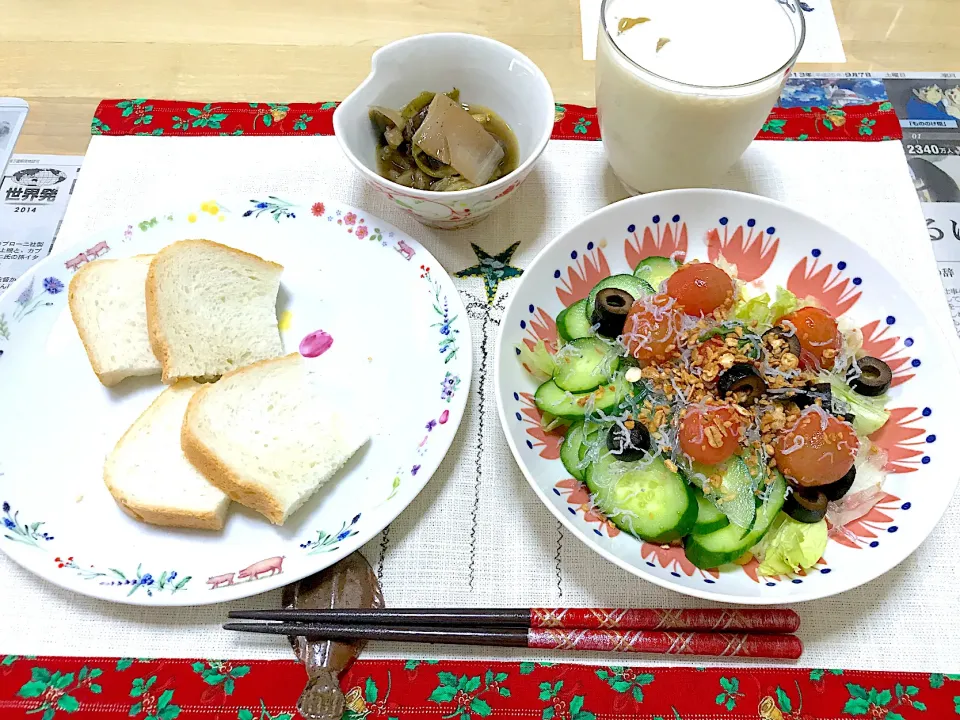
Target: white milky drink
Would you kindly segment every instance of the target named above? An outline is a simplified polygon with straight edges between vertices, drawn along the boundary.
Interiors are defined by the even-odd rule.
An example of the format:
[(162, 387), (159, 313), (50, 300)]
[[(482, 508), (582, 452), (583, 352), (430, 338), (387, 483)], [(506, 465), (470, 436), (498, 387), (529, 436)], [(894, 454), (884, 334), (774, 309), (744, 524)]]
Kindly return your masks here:
[(733, 165), (756, 135), (777, 100), (784, 81), (799, 52), (804, 32), (804, 20), (795, 0), (603, 0), (596, 63), (596, 96), (601, 133), (607, 158), (616, 174), (632, 193), (712, 185)]

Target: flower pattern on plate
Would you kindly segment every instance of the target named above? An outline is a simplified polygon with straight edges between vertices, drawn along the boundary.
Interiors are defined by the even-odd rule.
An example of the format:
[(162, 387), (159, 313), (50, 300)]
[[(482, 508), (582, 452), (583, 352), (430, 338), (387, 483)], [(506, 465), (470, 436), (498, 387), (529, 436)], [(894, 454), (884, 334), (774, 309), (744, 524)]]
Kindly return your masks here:
[[(581, 255), (576, 251), (572, 251), (570, 256), (574, 263), (567, 268), (567, 278), (561, 281), (561, 286), (556, 289), (557, 295), (564, 306), (568, 307), (574, 303), (586, 297), (595, 284), (605, 277), (610, 275), (610, 268), (602, 248), (590, 241), (587, 245), (587, 251)], [(554, 273), (554, 279), (561, 279), (561, 271), (557, 269)]]
[(556, 495), (566, 496), (566, 500), (569, 504), (568, 510), (574, 515), (583, 514), (583, 521), (589, 524), (599, 523), (598, 527), (592, 529), (595, 534), (601, 536), (605, 533), (609, 537), (615, 537), (621, 533), (620, 529), (615, 526), (594, 504), (587, 486), (583, 483), (573, 478), (568, 478), (558, 482), (553, 490)]
[(739, 226), (730, 234), (728, 218), (724, 217), (719, 220), (722, 230), (715, 228), (708, 232), (707, 239), (708, 259), (715, 263), (720, 257), (737, 268), (737, 278), (745, 282), (751, 282), (761, 277), (770, 267), (776, 256), (780, 238), (774, 239), (775, 227), (768, 227), (765, 231), (757, 226), (756, 220), (748, 219), (745, 230), (743, 225)]
[(530, 337), (523, 339), (524, 344), (532, 351), (538, 341), (542, 340), (547, 350), (552, 354), (557, 351), (558, 333), (556, 323), (553, 317), (546, 311), (541, 308), (536, 308), (531, 305), (528, 309), (533, 316), (530, 320), (521, 322), (521, 326)]
[(911, 338), (905, 338), (903, 348), (897, 348), (900, 336), (891, 336), (887, 334), (893, 324), (885, 321), (876, 320), (868, 323), (861, 328), (863, 336), (863, 350), (866, 354), (884, 361), (894, 373), (891, 387), (895, 387), (911, 379), (916, 374), (910, 371), (919, 366), (919, 360), (914, 364), (909, 356), (903, 354), (905, 347), (913, 346), (914, 342)]
[(531, 426), (526, 429), (526, 433), (538, 442), (533, 442), (529, 439), (525, 442), (530, 449), (543, 448), (537, 451), (542, 458), (554, 460), (560, 458), (560, 448), (564, 440), (565, 426), (549, 432), (544, 430), (541, 424), (542, 414), (535, 404), (534, 395), (527, 393), (520, 393), (524, 406), (516, 415), (517, 419)]
[(857, 288), (860, 284), (860, 278), (856, 277), (850, 279), (844, 276), (845, 264), (841, 261), (837, 263), (837, 272), (833, 275), (834, 265), (830, 263), (818, 268), (821, 250), (814, 248), (811, 252), (813, 260), (808, 262), (808, 257), (803, 257), (790, 272), (786, 285), (787, 289), (800, 298), (813, 297), (824, 308), (835, 317), (845, 314), (856, 304), (862, 294)]
[(671, 258), (679, 262), (685, 261), (688, 245), (688, 234), (687, 225), (678, 214), (670, 215), (670, 222), (662, 221), (660, 214), (652, 217), (652, 226), (643, 227), (642, 237), (637, 225), (632, 224), (627, 227), (628, 236), (625, 240), (624, 248), (627, 264), (632, 270), (643, 259), (656, 256)]

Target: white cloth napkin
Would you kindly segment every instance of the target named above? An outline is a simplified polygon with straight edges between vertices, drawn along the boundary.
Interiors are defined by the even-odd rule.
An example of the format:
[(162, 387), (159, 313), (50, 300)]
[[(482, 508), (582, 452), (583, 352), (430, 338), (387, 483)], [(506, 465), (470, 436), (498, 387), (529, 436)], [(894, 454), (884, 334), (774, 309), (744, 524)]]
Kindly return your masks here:
[[(707, 604), (657, 587), (608, 564), (561, 528), (528, 487), (503, 440), (496, 413), (491, 362), (500, 310), (471, 312), (475, 370), (468, 410), (457, 438), (443, 464), (416, 501), (364, 553), (381, 576), (388, 603), (394, 606), (600, 606), (675, 607)], [(363, 207), (420, 239), (451, 273), (476, 263), (470, 241), (493, 254), (520, 240), (514, 264), (525, 267), (547, 242), (594, 210), (625, 196), (606, 166), (600, 142), (551, 142), (539, 167), (511, 201), (474, 229), (452, 233), (423, 228), (366, 187), (343, 159), (334, 138), (207, 138), (93, 137), (57, 245), (79, 243), (89, 232), (222, 195), (242, 193), (336, 199)], [(755, 142), (721, 186), (776, 198), (817, 216), (868, 248), (897, 275), (950, 336), (955, 338), (924, 222), (899, 143), (795, 142)], [(907, 561), (874, 582), (831, 599), (800, 605), (806, 652), (800, 663), (809, 666), (914, 671), (960, 672), (960, 565), (957, 561), (960, 509), (955, 502), (929, 540)], [(0, 653), (245, 658), (289, 658), (289, 647), (278, 639), (220, 631), (228, 609), (277, 607), (277, 592), (226, 605), (170, 609), (123, 606), (84, 598), (46, 584), (0, 555), (0, 606), (4, 609)], [(611, 662), (602, 655), (448, 647), (373, 645), (364, 657), (525, 658)], [(640, 656), (616, 661), (648, 665), (704, 664), (704, 659)], [(457, 280), (467, 300), (484, 298), (480, 279)], [(476, 553), (471, 554), (468, 536), (475, 520)]]

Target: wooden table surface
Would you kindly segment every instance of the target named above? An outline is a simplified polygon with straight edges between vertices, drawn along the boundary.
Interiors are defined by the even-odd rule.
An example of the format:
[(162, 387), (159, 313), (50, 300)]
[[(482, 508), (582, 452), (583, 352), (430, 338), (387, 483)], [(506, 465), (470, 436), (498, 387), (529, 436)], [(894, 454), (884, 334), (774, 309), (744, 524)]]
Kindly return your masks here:
[[(514, 46), (531, 57), (546, 73), (558, 101), (592, 105), (594, 63), (582, 60), (578, 0), (485, 0), (472, 7), (461, 0), (288, 0), (280, 3), (246, 0), (194, 0), (184, 3), (117, 2), (109, 0), (0, 0), (0, 94), (26, 98), (32, 108), (16, 149), (20, 153), (81, 154), (89, 141), (89, 122), (99, 100), (106, 97), (145, 97), (202, 100), (316, 101), (344, 98), (368, 73), (370, 56), (376, 49), (397, 38), (425, 32), (456, 31), (484, 34)], [(848, 61), (841, 65), (800, 65), (799, 71), (959, 70), (960, 58), (960, 0), (832, 0)]]

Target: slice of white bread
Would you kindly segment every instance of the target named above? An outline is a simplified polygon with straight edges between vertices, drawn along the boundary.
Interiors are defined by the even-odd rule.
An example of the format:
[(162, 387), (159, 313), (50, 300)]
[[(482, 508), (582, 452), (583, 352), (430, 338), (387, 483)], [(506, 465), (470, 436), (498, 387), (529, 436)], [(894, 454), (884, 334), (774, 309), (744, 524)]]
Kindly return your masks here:
[(111, 387), (127, 377), (160, 374), (161, 366), (152, 349), (148, 333), (144, 285), (153, 255), (139, 255), (123, 259), (103, 259), (85, 264), (76, 272), (69, 285), (68, 302), (73, 319), (92, 367), (103, 385)]
[(180, 447), (180, 437), (184, 414), (191, 399), (202, 386), (190, 380), (183, 380), (164, 390), (123, 435), (105, 462), (104, 481), (114, 498), (123, 510), (138, 520), (156, 525), (218, 530), (224, 526), (229, 500), (225, 494), (210, 483), (185, 457)]
[(343, 375), (321, 371), (327, 364), (305, 359), (295, 353), (278, 359), (263, 361), (224, 375), (217, 383), (205, 385), (191, 400), (183, 421), (181, 441), (185, 455), (214, 484), (236, 501), (266, 516), (273, 524), (282, 525), (307, 499), (329, 480), (370, 437), (369, 423), (340, 398)]
[(151, 262), (146, 281), (147, 322), (151, 344), (162, 365), (162, 382), (169, 383), (181, 378), (212, 378), (261, 360), (279, 356), (283, 352), (276, 312), (276, 303), (282, 266), (224, 245), (206, 240), (185, 240), (169, 245), (158, 253)]

